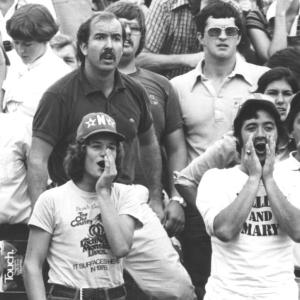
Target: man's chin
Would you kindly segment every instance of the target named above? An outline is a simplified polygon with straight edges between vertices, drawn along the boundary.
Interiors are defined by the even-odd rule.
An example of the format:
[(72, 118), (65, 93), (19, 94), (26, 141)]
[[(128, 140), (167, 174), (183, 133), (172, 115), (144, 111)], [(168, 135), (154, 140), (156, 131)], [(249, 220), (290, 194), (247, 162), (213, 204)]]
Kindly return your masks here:
[(262, 155), (257, 154), (257, 156), (262, 166), (265, 164), (266, 156), (264, 153), (263, 155), (261, 154)]

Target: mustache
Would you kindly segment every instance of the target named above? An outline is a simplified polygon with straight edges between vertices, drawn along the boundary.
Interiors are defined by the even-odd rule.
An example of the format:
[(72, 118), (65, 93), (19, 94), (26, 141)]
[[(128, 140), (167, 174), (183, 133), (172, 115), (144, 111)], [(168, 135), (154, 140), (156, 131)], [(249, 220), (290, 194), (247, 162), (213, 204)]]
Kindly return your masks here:
[(108, 55), (112, 56), (113, 59), (115, 59), (115, 55), (112, 49), (104, 49), (103, 53), (100, 54), (100, 59), (104, 58)]
[(125, 42), (127, 42), (132, 46), (133, 46), (133, 42), (131, 38), (126, 38)]

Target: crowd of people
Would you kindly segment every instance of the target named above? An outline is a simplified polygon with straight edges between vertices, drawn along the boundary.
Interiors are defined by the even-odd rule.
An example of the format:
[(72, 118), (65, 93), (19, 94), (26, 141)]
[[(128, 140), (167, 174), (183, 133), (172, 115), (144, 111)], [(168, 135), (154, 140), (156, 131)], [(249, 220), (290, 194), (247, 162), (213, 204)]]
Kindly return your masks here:
[[(24, 240), (28, 246), (22, 260), (22, 275), (25, 293), (13, 296), (15, 300), (90, 300), (94, 299), (159, 300), (269, 300), (300, 300), (300, 120), (300, 0), (154, 0), (150, 1), (122, 0), (117, 1), (89, 0), (83, 1), (71, 29), (65, 27), (72, 16), (58, 12), (58, 1), (18, 0), (0, 0), (0, 144), (0, 241)], [(17, 276), (15, 262), (5, 262), (6, 257), (0, 244), (0, 297), (11, 297), (6, 281)], [(82, 17), (74, 36), (70, 33)]]

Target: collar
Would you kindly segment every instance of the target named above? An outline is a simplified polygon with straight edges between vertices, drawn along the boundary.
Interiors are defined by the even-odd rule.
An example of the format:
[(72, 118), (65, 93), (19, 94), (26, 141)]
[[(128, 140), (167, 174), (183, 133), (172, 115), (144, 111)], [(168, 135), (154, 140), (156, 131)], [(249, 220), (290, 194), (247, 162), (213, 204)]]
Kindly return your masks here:
[[(238, 53), (237, 52), (236, 58), (236, 62), (235, 66), (233, 70), (228, 76), (229, 79), (233, 78), (237, 76), (243, 77), (252, 87), (253, 83), (253, 79), (251, 73), (252, 72), (249, 72), (247, 67), (247, 63), (243, 57)], [(200, 80), (208, 80), (208, 78), (204, 75), (203, 70), (204, 60), (205, 62), (204, 55), (203, 57), (198, 64), (191, 74), (192, 77), (190, 90), (192, 91), (196, 83)]]
[(171, 6), (170, 4), (171, 10), (174, 10), (182, 6), (186, 6), (185, 5), (191, 6), (190, 5), (188, 0), (175, 0), (171, 1)]
[(290, 152), (289, 156), (290, 164), (289, 164), (291, 168), (291, 171), (300, 171), (300, 163), (295, 157), (295, 155), (297, 151), (294, 151)]
[[(81, 82), (84, 94), (87, 96), (90, 94), (97, 92), (99, 92), (103, 93), (100, 87), (97, 86), (97, 87), (91, 85), (86, 76), (84, 70), (84, 65), (78, 69), (79, 75), (79, 79)], [(122, 76), (126, 76), (124, 75), (122, 75), (116, 68), (115, 73), (115, 82), (113, 90), (124, 90), (125, 88), (124, 82), (123, 81)]]
[(45, 62), (51, 61), (53, 60), (49, 60), (50, 57), (54, 55), (55, 55), (51, 49), (49, 45), (47, 45), (46, 52), (42, 56), (37, 59), (32, 63), (25, 65), (27, 70), (29, 71), (37, 67)]

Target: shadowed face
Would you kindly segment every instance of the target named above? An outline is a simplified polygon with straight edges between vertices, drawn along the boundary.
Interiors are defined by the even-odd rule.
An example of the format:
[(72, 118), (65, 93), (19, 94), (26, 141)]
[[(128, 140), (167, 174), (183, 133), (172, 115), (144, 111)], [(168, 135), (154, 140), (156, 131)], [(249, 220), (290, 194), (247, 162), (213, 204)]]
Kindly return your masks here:
[(24, 64), (30, 64), (32, 63), (40, 57), (43, 56), (46, 51), (47, 43), (45, 42), (30, 41), (18, 40), (14, 40), (13, 42), (14, 44), (15, 50), (22, 60)]

